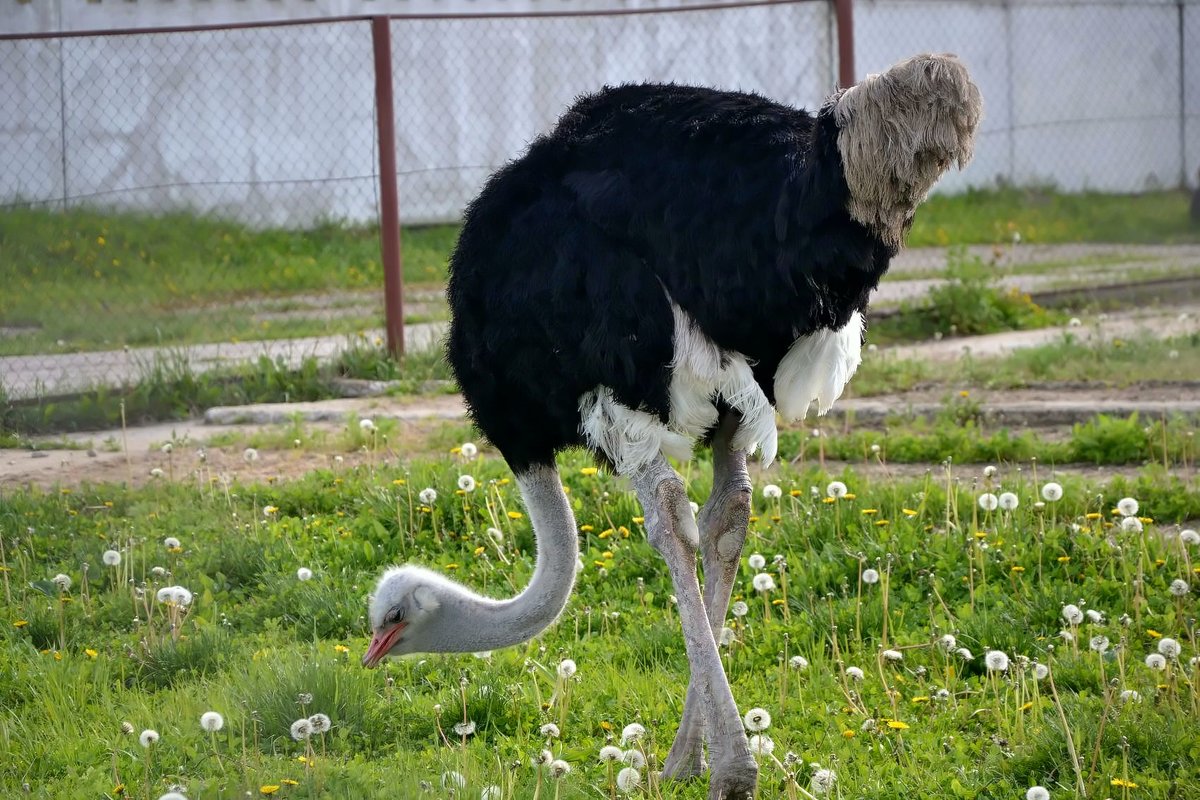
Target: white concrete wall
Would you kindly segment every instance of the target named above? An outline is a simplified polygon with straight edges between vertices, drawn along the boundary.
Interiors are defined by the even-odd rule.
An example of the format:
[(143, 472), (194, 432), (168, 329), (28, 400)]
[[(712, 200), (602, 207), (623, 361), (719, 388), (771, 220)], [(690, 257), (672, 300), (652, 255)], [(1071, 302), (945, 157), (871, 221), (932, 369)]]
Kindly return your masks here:
[[(324, 218), (367, 220), (375, 218), (375, 146), (371, 44), (367, 22), (243, 30), (0, 42), (0, 200), (84, 201), (152, 209), (185, 207), (231, 215), (259, 225), (305, 225)], [(1002, 183), (1053, 184), (1068, 190), (1136, 191), (1177, 184), (1185, 169), (1192, 180), (1200, 160), (1200, 0), (1185, 6), (1186, 112), (1181, 118), (1179, 9), (1174, 0), (1074, 3), (1043, 0), (860, 0), (855, 5), (858, 72), (877, 71), (919, 50), (953, 51), (965, 58), (985, 96), (986, 114), (975, 163), (941, 183), (943, 192)], [(578, 94), (609, 83), (650, 78), (754, 90), (796, 104), (814, 106), (833, 88), (836, 72), (831, 8), (822, 1), (802, 4), (645, 16), (574, 19), (508, 19), (405, 20), (392, 22), (402, 215), (407, 223), (454, 219), (490, 171), (515, 155)], [(195, 0), (82, 3), (59, 1), (0, 5), (0, 32), (207, 24), (302, 14), (313, 16), (447, 9), (441, 0), (412, 0), (402, 5), (362, 0)], [(656, 0), (594, 0), (589, 7), (654, 5)], [(482, 12), (513, 5), (498, 0), (453, 5)], [(523, 8), (545, 10), (547, 0), (518, 0)]]

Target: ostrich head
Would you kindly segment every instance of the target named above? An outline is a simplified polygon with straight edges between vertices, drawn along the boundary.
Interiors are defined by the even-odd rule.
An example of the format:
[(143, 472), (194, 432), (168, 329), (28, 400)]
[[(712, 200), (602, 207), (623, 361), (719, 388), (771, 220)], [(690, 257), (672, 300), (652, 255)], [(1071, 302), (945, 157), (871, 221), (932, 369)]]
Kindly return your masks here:
[(972, 158), (975, 136), (982, 114), (981, 94), (956, 56), (949, 54), (921, 54), (896, 64), (884, 73), (871, 75), (833, 99), (839, 149), (850, 197), (848, 204), (850, 215), (892, 245), (898, 247), (914, 210), (953, 162), (961, 169)]
[(362, 660), (363, 665), (369, 668), (376, 666), (385, 656), (437, 650), (435, 639), (443, 612), (443, 596), (454, 587), (450, 581), (437, 574), (419, 567), (405, 566), (390, 569), (384, 573), (369, 601), (369, 620), (373, 634), (372, 641)]

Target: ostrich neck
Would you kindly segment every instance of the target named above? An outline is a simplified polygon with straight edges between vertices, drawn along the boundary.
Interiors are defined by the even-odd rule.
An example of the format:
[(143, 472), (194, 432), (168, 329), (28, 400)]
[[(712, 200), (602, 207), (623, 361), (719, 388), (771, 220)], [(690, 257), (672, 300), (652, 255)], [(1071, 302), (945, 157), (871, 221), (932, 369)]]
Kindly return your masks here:
[(578, 536), (573, 515), (555, 466), (535, 466), (516, 477), (533, 529), (536, 541), (536, 566), (530, 582), (522, 592), (511, 599), (498, 601), (467, 593), (442, 606), (445, 617), (441, 626), (443, 651), (472, 652), (496, 649), (528, 641), (554, 622), (565, 606), (574, 584), (578, 551)]

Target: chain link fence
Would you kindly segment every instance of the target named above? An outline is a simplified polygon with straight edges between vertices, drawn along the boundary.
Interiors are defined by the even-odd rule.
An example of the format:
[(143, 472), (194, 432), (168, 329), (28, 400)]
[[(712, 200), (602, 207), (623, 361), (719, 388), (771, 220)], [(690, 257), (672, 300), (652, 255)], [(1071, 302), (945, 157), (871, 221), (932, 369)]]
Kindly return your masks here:
[[(0, 397), (31, 398), (130, 384), (164, 351), (181, 353), (198, 369), (259, 356), (327, 355), (351, 341), (376, 338), (383, 313), (379, 223), (378, 140), (369, 18), (177, 31), (0, 39), (0, 276)], [(837, 26), (832, 2), (793, 1), (583, 14), (391, 18), (398, 179), (409, 322), (444, 319), (440, 287), (459, 215), (489, 174), (525, 148), (578, 95), (624, 81), (676, 81), (750, 90), (797, 105), (816, 106), (837, 84)], [(1200, 0), (983, 0), (861, 0), (854, 5), (856, 71), (865, 75), (919, 51), (956, 51), (968, 63), (985, 96), (986, 114), (974, 164), (965, 172), (948, 175), (941, 190), (1050, 184), (1064, 191), (1138, 192), (1193, 180), (1200, 151)], [(912, 255), (942, 263), (944, 250)]]

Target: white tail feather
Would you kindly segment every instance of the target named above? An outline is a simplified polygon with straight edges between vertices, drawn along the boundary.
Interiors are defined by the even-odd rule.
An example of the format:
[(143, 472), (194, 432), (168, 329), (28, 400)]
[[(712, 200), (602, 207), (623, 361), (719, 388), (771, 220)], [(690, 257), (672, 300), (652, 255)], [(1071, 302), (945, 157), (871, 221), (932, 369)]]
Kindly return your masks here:
[(777, 368), (774, 383), (776, 405), (781, 415), (789, 421), (804, 418), (813, 402), (817, 403), (818, 415), (825, 415), (838, 398), (861, 362), (861, 349), (863, 322), (862, 315), (856, 311), (845, 326), (838, 330), (824, 329), (797, 339)]

